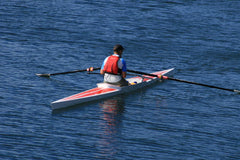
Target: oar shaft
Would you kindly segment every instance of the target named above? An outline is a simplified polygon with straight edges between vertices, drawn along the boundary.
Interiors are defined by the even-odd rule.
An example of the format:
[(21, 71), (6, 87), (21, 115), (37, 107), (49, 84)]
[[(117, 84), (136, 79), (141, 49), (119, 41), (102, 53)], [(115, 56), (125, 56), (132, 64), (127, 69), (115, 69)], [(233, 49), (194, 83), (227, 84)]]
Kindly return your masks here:
[[(206, 84), (199, 83), (195, 82), (188, 81), (174, 78), (165, 76), (162, 76), (163, 79), (173, 80), (175, 81), (187, 83), (192, 84), (203, 86), (213, 88), (224, 90), (234, 92), (240, 93), (240, 91), (235, 89), (224, 88), (210, 85)], [(129, 72), (140, 74), (151, 76), (156, 77), (158, 77), (158, 75), (151, 74), (139, 71), (127, 70)]]
[(68, 74), (72, 73), (81, 72), (88, 71), (85, 69), (81, 70), (77, 70), (64, 72), (56, 73), (49, 74), (51, 75), (50, 76), (64, 74)]
[(172, 80), (176, 81), (181, 82), (192, 84), (203, 86), (213, 88), (224, 90), (229, 91), (235, 92), (235, 90), (233, 89), (224, 88), (210, 85), (206, 84), (205, 84), (194, 82), (183, 80), (170, 77), (163, 76), (164, 79)]
[[(78, 70), (63, 72), (56, 73), (46, 74), (36, 74), (37, 76), (44, 77), (48, 77), (56, 75), (67, 74), (73, 73), (80, 72), (88, 71), (88, 69), (84, 69), (82, 70)], [(93, 68), (92, 71), (94, 70), (98, 70), (101, 68)]]
[(154, 77), (158, 77), (158, 75), (156, 75), (152, 74), (139, 71), (129, 70), (126, 71), (138, 74), (146, 75)]

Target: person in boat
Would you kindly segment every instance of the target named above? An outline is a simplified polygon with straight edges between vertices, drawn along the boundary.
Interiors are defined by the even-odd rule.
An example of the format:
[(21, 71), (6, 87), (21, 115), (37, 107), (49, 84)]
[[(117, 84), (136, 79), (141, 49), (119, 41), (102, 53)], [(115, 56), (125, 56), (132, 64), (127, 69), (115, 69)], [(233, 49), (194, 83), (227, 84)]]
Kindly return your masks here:
[(104, 82), (107, 83), (108, 83), (121, 86), (127, 86), (128, 84), (129, 83), (125, 80), (126, 76), (127, 69), (125, 60), (122, 57), (122, 56), (124, 49), (122, 45), (116, 44), (113, 49), (113, 54), (110, 56), (106, 57), (101, 67), (100, 74), (103, 74), (104, 76)]

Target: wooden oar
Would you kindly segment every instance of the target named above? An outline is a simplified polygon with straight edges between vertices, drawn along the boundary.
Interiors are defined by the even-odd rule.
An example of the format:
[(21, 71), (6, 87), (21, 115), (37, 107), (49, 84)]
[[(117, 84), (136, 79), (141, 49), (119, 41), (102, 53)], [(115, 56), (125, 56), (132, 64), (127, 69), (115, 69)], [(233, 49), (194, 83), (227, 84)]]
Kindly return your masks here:
[(240, 90), (234, 89), (224, 88), (210, 85), (206, 84), (199, 83), (195, 82), (188, 81), (174, 78), (166, 76), (160, 76), (152, 74), (141, 72), (140, 71), (126, 70), (129, 72), (140, 74), (151, 76), (160, 78), (165, 79), (172, 80), (176, 81), (181, 82), (192, 84), (203, 86), (213, 88), (224, 90), (234, 92), (236, 92), (240, 94)]
[(91, 68), (81, 70), (77, 70), (65, 72), (55, 73), (53, 73), (49, 74), (51, 73), (47, 74), (36, 74), (37, 76), (44, 77), (48, 77), (56, 75), (66, 74), (80, 72), (89, 71), (98, 70), (101, 68), (97, 68), (89, 67)]

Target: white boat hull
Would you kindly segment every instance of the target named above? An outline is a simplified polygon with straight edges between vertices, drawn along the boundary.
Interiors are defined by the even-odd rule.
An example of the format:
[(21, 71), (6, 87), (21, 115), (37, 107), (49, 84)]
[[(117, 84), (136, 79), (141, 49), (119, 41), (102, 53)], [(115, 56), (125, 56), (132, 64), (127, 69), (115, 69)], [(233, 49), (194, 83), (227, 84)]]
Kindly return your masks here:
[[(142, 77), (138, 77), (128, 78), (127, 80), (130, 84), (134, 84), (128, 86), (120, 87), (113, 85), (105, 83), (101, 83), (97, 84), (99, 86), (97, 87), (71, 96), (52, 102), (51, 105), (53, 110), (58, 109), (64, 108), (87, 102), (93, 101), (106, 98), (133, 91), (150, 85), (160, 80), (160, 79), (156, 77), (144, 76)], [(152, 74), (159, 75), (166, 75), (170, 73), (170, 72), (174, 70), (174, 67), (170, 69), (161, 71), (152, 73)]]

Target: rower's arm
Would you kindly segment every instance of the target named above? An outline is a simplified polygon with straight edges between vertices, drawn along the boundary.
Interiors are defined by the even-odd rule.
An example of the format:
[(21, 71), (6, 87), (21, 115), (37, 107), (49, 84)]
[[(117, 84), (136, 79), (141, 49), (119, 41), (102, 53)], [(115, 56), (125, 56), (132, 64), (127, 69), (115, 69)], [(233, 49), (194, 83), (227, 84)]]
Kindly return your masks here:
[(104, 74), (104, 72), (101, 68), (100, 73), (100, 74)]
[(122, 72), (122, 77), (125, 78), (126, 78), (126, 72)]

